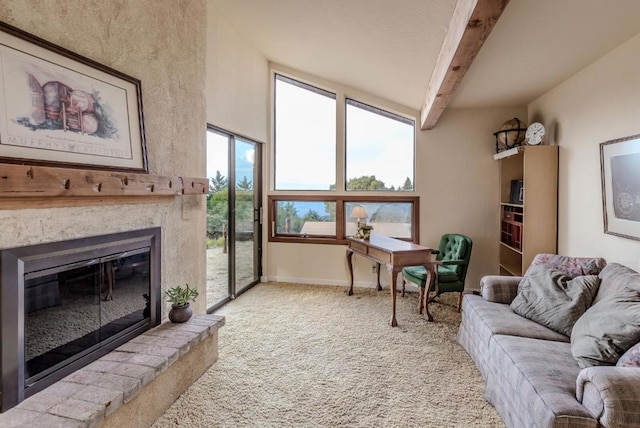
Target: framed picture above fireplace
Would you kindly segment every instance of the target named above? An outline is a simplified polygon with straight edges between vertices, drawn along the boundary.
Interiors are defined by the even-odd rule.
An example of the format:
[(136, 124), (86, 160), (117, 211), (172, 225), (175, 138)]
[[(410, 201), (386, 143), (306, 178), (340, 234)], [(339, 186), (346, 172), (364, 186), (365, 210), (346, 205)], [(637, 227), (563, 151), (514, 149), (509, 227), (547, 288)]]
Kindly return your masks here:
[(4, 23), (0, 23), (0, 162), (143, 172), (148, 172), (142, 108), (141, 85), (139, 80)]

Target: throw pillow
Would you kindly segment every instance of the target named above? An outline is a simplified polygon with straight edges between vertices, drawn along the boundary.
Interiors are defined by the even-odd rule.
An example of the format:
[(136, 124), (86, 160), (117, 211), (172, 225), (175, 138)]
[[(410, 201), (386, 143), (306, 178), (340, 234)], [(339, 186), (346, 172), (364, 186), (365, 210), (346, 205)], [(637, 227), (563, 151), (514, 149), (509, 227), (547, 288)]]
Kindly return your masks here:
[(595, 296), (593, 304), (595, 304), (610, 294), (615, 294), (626, 287), (640, 291), (640, 274), (637, 272), (623, 265), (616, 263), (610, 263), (600, 272), (599, 276), (601, 280), (601, 285), (596, 296)]
[(636, 367), (640, 368), (640, 342), (639, 342), (624, 353), (615, 366), (622, 367)]
[(607, 296), (589, 308), (575, 324), (571, 336), (571, 351), (574, 357), (582, 368), (598, 365), (614, 365), (629, 348), (640, 341), (640, 291), (635, 290), (627, 287)]
[(573, 278), (584, 275), (598, 275), (602, 269), (606, 266), (606, 261), (602, 258), (574, 257), (564, 256), (554, 254), (540, 253), (535, 256), (518, 287), (518, 291), (523, 284), (524, 279), (529, 275), (529, 271), (535, 266), (542, 265), (548, 268), (559, 270)]
[(537, 265), (529, 269), (528, 274), (523, 280), (520, 291), (510, 305), (512, 310), (517, 314), (543, 325), (566, 336), (570, 336), (575, 323), (589, 307), (596, 293), (600, 280), (596, 275), (580, 276), (573, 278), (559, 270), (550, 269), (543, 265)]

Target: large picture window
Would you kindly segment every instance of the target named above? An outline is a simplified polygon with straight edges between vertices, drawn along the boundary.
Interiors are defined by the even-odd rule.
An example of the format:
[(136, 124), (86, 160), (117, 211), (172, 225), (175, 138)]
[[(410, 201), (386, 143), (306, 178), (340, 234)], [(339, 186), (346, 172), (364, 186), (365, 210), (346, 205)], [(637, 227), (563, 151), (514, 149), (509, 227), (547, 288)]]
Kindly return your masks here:
[(328, 190), (335, 187), (336, 173), (336, 95), (332, 93), (292, 79), (276, 74), (275, 85), (275, 190)]
[(373, 225), (373, 233), (416, 242), (419, 238), (418, 229), (418, 212), (419, 198), (415, 197), (415, 114), (400, 107), (388, 109), (358, 100), (339, 85), (323, 82), (323, 88), (336, 88), (331, 92), (274, 71), (273, 154), (273, 184), (270, 190), (268, 216), (270, 241), (287, 242), (345, 244), (346, 237), (355, 235), (358, 222)]
[(346, 100), (346, 191), (378, 191), (391, 190), (414, 191), (414, 121), (403, 117), (351, 99)]

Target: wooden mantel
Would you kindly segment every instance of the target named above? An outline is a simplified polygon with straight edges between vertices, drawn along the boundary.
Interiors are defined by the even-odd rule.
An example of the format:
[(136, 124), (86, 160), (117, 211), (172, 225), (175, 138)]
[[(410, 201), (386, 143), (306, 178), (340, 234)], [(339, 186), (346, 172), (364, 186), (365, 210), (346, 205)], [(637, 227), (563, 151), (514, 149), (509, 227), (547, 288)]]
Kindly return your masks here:
[(171, 177), (145, 174), (78, 169), (6, 164), (0, 164), (0, 209), (10, 209), (39, 207), (89, 205), (105, 203), (129, 203), (152, 202), (181, 195), (201, 195), (209, 193), (208, 178), (195, 178), (176, 176)]

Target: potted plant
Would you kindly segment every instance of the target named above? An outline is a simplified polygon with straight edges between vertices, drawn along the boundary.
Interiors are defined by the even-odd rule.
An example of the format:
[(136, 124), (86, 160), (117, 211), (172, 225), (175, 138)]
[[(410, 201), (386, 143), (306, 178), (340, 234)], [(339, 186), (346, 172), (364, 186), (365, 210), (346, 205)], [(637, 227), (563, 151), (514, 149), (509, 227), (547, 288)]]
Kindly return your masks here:
[(370, 239), (371, 231), (373, 230), (373, 226), (365, 224), (361, 225), (360, 226), (358, 232), (363, 239), (368, 240)]
[(172, 303), (172, 308), (169, 313), (168, 316), (171, 321), (175, 323), (180, 323), (188, 321), (194, 312), (190, 306), (190, 301), (195, 301), (199, 294), (196, 289), (190, 288), (188, 284), (186, 284), (186, 288), (179, 286), (174, 287), (167, 290), (165, 292), (168, 302)]

